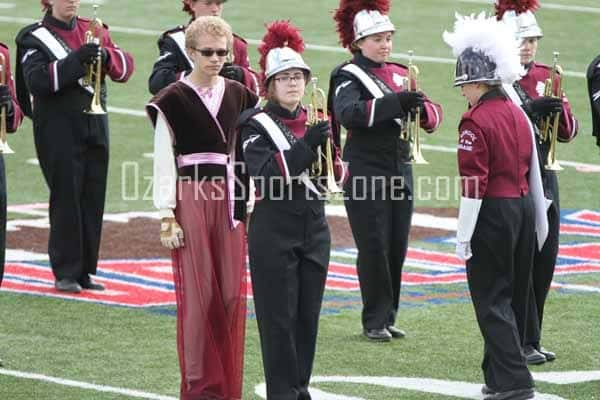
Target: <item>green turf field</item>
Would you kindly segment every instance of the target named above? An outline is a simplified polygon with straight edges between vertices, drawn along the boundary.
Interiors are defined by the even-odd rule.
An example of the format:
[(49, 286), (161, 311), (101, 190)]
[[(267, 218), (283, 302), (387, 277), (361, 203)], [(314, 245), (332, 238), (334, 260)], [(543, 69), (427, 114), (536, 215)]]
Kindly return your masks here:
[[(138, 310), (4, 293), (0, 293), (0, 354), (6, 369), (177, 397), (179, 376), (175, 343), (175, 321), (172, 308)], [(408, 338), (379, 346), (363, 340), (360, 334), (360, 296), (356, 293), (327, 292), (324, 306), (330, 311), (322, 315), (314, 376), (381, 376), (430, 378), (482, 383), (480, 364), (483, 345), (464, 283), (443, 287), (421, 287), (419, 291), (428, 293), (427, 298), (411, 297), (408, 287), (399, 318), (399, 325), (408, 331)], [(581, 77), (589, 63), (600, 51), (599, 27), (600, 5), (597, 0), (553, 0), (565, 6), (595, 7), (596, 12), (543, 8), (536, 14), (546, 36), (540, 43), (538, 60), (550, 64), (552, 51), (560, 51), (563, 69), (570, 72), (563, 83), (580, 124), (579, 136), (572, 144), (559, 146), (558, 159), (600, 166), (600, 152), (592, 139), (586, 81)], [(186, 21), (178, 0), (105, 0), (99, 15), (113, 29), (112, 39), (135, 57), (136, 71), (128, 84), (109, 84), (109, 106), (141, 111), (148, 98), (147, 79), (157, 54), (156, 41), (159, 32)], [(535, 372), (600, 371), (600, 295), (558, 289), (550, 294), (545, 323), (545, 346), (557, 352), (558, 361), (531, 369)], [(111, 158), (107, 212), (152, 210), (152, 201), (144, 195), (152, 169), (152, 160), (142, 155), (152, 151), (152, 131), (145, 117), (111, 113)], [(338, 0), (228, 0), (224, 15), (237, 33), (251, 40), (249, 51), (253, 66), (257, 66), (256, 40), (263, 36), (265, 22), (288, 17), (301, 28), (308, 45), (338, 46), (330, 12), (337, 7)], [(437, 0), (392, 1), (391, 17), (397, 28), (393, 52), (404, 53), (411, 49), (419, 56), (450, 58), (452, 54), (440, 37), (444, 29), (452, 29), (454, 12), (468, 13), (492, 9), (490, 2)], [(426, 145), (452, 148), (457, 142), (456, 126), (466, 104), (458, 90), (451, 87), (454, 69), (451, 63), (419, 62), (422, 89), (444, 108), (445, 121), (436, 135), (424, 139)], [(6, 157), (9, 204), (46, 202), (48, 195), (39, 167), (26, 162), (35, 157), (30, 121), (26, 122), (17, 134), (8, 139), (16, 154)], [(134, 397), (0, 375), (0, 400), (88, 400), (129, 399)], [(600, 210), (600, 173), (579, 173), (574, 167), (567, 167), (560, 174), (562, 208)], [(332, 393), (370, 400), (441, 400), (455, 397), (363, 384), (320, 383), (314, 387)], [(41, 14), (38, 0), (13, 0), (16, 8), (0, 8), (0, 41), (8, 43), (14, 56), (14, 37), (20, 28)], [(244, 399), (257, 399), (254, 387), (264, 381), (255, 319), (248, 319), (247, 328)], [(415, 167), (415, 174), (425, 178), (423, 192), (436, 192), (428, 177), (457, 175), (455, 154), (426, 148), (423, 153), (431, 165)], [(595, 381), (564, 385), (539, 382), (539, 390), (573, 400), (600, 400), (600, 376)], [(308, 49), (304, 58), (324, 85), (332, 68), (349, 56), (338, 52)], [(416, 207), (457, 207), (457, 198), (433, 195), (417, 199)], [(563, 283), (600, 287), (600, 273), (560, 277)], [(417, 242), (410, 245), (452, 252), (452, 245)], [(81, 4), (81, 16), (91, 15), (91, 5)], [(562, 241), (599, 241), (591, 238), (566, 237)], [(137, 28), (136, 32), (126, 32), (124, 28)]]

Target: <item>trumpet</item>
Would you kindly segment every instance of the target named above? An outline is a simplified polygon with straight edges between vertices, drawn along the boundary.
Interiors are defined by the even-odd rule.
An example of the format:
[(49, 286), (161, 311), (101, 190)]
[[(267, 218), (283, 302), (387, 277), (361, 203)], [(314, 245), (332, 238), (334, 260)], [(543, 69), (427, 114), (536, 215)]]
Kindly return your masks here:
[[(317, 160), (311, 166), (310, 170), (311, 176), (321, 177), (323, 173), (323, 159), (325, 160), (326, 172), (326, 194), (342, 193), (343, 191), (337, 184), (335, 180), (331, 138), (329, 137), (326, 142), (324, 154), (320, 145), (317, 149)], [(310, 126), (322, 121), (328, 121), (328, 117), (326, 105), (327, 98), (325, 93), (322, 89), (318, 87), (318, 78), (314, 77), (311, 79), (312, 89), (310, 96), (311, 101), (307, 108), (307, 125)], [(320, 110), (322, 110), (322, 116), (318, 115)]]
[[(559, 171), (563, 169), (558, 162), (556, 158), (556, 149), (558, 137), (559, 124), (561, 112), (559, 112), (547, 117), (542, 122), (541, 129), (541, 141), (543, 142), (550, 141), (550, 146), (546, 162), (544, 167), (548, 170)], [(562, 73), (562, 69), (558, 62), (559, 52), (554, 52), (553, 54), (554, 58), (550, 78), (545, 80), (544, 92), (544, 96), (559, 98), (561, 96), (562, 90), (560, 76)], [(556, 91), (554, 90), (555, 84), (557, 87)]]
[[(84, 111), (86, 114), (99, 115), (106, 114), (106, 112), (103, 108), (101, 102), (102, 58), (101, 52), (99, 53), (94, 63), (89, 65), (83, 80), (85, 84), (93, 87), (94, 94), (89, 108)], [(98, 4), (93, 4), (94, 16), (85, 34), (85, 43), (87, 44), (91, 43), (101, 45), (102, 41), (103, 27), (102, 21), (97, 16)]]
[[(2, 106), (0, 113), (0, 154), (15, 154), (8, 144), (7, 139), (7, 112), (6, 107)], [(8, 81), (7, 76), (7, 61), (4, 55), (0, 52), (0, 85), (6, 85)]]
[[(429, 164), (422, 155), (421, 142), (421, 130), (420, 125), (421, 113), (419, 109), (409, 113), (403, 130), (401, 134), (402, 139), (411, 143), (411, 149), (410, 160), (416, 164)], [(418, 84), (419, 70), (417, 66), (412, 63), (413, 51), (409, 50), (408, 52), (409, 56), (407, 83), (407, 90), (412, 91), (418, 91)]]

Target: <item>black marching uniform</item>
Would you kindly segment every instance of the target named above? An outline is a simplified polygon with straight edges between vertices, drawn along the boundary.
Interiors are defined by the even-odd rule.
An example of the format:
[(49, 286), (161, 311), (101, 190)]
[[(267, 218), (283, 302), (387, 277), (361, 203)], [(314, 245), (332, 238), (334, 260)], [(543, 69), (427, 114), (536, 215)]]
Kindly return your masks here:
[[(41, 22), (30, 25), (21, 30), (16, 39), (18, 45), (16, 75), (18, 97), (26, 115), (32, 118), (36, 151), (43, 174), (50, 191), (49, 211), (50, 223), (50, 234), (48, 251), (53, 271), (57, 281), (77, 281), (85, 287), (89, 280), (89, 274), (96, 274), (104, 208), (108, 165), (109, 130), (107, 115), (91, 115), (84, 112), (91, 104), (93, 88), (84, 84), (81, 79), (86, 72), (86, 64), (80, 58), (90, 20), (76, 17), (69, 23), (62, 22), (47, 13)], [(134, 66), (132, 57), (112, 43), (106, 25), (103, 30), (102, 43), (103, 72), (116, 82), (126, 82), (132, 74)], [(102, 106), (106, 110), (106, 87), (103, 75), (100, 95)]]
[[(406, 66), (390, 63), (379, 64), (365, 57), (360, 52), (355, 54), (352, 62), (343, 64), (332, 71), (329, 92), (329, 107), (335, 120), (333, 126), (335, 142), (339, 144), (339, 123), (348, 130), (343, 156), (344, 161), (348, 162), (349, 178), (344, 185), (346, 210), (358, 252), (357, 267), (363, 303), (362, 323), (364, 330), (381, 329), (394, 325), (399, 305), (402, 270), (407, 250), (413, 207), (413, 179), (410, 142), (400, 139), (401, 128), (397, 121), (406, 117), (408, 110), (403, 110), (397, 94), (405, 89)], [(426, 100), (420, 126), (430, 133), (439, 126), (442, 118), (441, 106)], [(382, 98), (375, 98), (373, 93), (357, 75), (347, 70), (347, 66), (357, 67), (366, 73), (383, 94)]]
[(588, 91), (591, 108), (592, 122), (593, 130), (592, 134), (596, 137), (596, 145), (600, 148), (600, 56), (597, 56), (589, 66), (587, 72), (587, 77)]
[[(255, 307), (260, 336), (267, 387), (267, 399), (272, 400), (310, 400), (308, 388), (316, 347), (318, 322), (330, 254), (330, 234), (324, 211), (324, 200), (316, 193), (312, 191), (298, 178), (317, 158), (315, 150), (303, 139), (307, 115), (302, 105), (293, 113), (271, 102), (264, 107), (264, 111), (254, 110), (241, 117), (241, 131), (245, 162), (257, 188), (257, 201), (251, 217), (248, 234), (249, 255)], [(289, 149), (284, 150), (277, 145), (277, 134), (287, 142)], [(269, 123), (277, 125), (275, 130), (267, 128)]]

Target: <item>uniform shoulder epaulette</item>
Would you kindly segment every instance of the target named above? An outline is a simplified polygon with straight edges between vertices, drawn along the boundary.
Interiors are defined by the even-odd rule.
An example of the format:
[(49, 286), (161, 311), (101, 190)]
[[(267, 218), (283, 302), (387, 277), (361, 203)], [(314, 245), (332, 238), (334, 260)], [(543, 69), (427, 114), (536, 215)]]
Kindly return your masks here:
[(244, 43), (247, 44), (247, 41), (242, 37), (235, 33), (233, 33), (233, 36)]
[(22, 28), (17, 35), (15, 40), (18, 44), (22, 38), (28, 34), (42, 25), (41, 21), (38, 21), (38, 22), (28, 25)]
[(343, 67), (351, 63), (351, 61), (345, 61), (335, 67), (332, 71), (331, 74), (332, 77), (336, 75), (340, 72)]
[(174, 27), (165, 31), (161, 36), (165, 37), (170, 34), (185, 30), (185, 26), (181, 25)]
[(238, 125), (243, 125), (247, 123), (256, 115), (265, 111), (259, 108), (251, 108), (243, 111), (240, 115), (238, 119)]

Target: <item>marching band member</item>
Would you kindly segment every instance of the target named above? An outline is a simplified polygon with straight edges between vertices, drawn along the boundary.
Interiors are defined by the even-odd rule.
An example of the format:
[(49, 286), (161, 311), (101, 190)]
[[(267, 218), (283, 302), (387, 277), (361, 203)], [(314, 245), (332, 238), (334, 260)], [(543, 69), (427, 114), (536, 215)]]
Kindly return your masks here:
[(444, 38), (457, 58), (454, 86), (459, 86), (470, 107), (459, 123), (458, 165), (462, 181), (462, 196), (459, 211), (456, 252), (466, 263), (468, 283), (477, 319), (485, 344), (482, 367), (485, 380), (484, 392), (486, 400), (520, 400), (534, 397), (533, 382), (522, 349), (522, 327), (516, 322), (527, 313), (527, 300), (536, 236), (542, 246), (548, 231), (545, 203), (532, 124), (523, 110), (513, 103), (502, 89), (501, 84), (513, 84), (524, 71), (519, 62), (518, 43), (507, 26), (482, 13), (478, 16), (464, 17), (458, 16), (453, 33), (444, 32)]
[[(0, 118), (5, 118), (6, 132), (14, 133), (20, 125), (23, 119), (23, 114), (16, 98), (15, 88), (10, 68), (10, 57), (8, 47), (4, 44), (0, 42), (0, 61), (0, 73), (3, 77), (4, 83), (0, 84), (0, 108), (5, 114)], [(3, 151), (6, 151), (5, 143), (0, 143), (1, 148), (0, 151), (0, 285), (1, 287), (4, 272), (6, 240), (7, 202), (5, 168), (3, 156)], [(0, 367), (3, 367), (3, 362), (0, 358)]]
[[(248, 235), (249, 255), (255, 308), (260, 337), (268, 400), (307, 400), (311, 398), (308, 389), (316, 347), (318, 323), (330, 253), (330, 234), (324, 210), (320, 183), (306, 172), (319, 158), (317, 147), (324, 149), (330, 134), (329, 121), (316, 122), (308, 120), (307, 109), (300, 103), (312, 72), (301, 56), (304, 44), (298, 30), (286, 21), (277, 21), (270, 24), (259, 48), (262, 73), (262, 86), (266, 92), (267, 103), (264, 108), (245, 113), (240, 120), (245, 162), (257, 188), (257, 200), (251, 219)], [(335, 177), (340, 178), (342, 173), (341, 160), (336, 159)]]
[[(10, 57), (8, 47), (4, 44), (0, 42), (0, 58), (2, 62), (0, 65), (0, 73), (4, 78), (4, 83), (0, 84), (0, 107), (4, 112), (6, 132), (14, 133), (20, 125), (23, 119), (23, 114), (16, 98), (15, 88), (10, 67)], [(6, 184), (5, 167), (2, 148), (0, 151), (0, 286), (3, 278), (5, 260), (6, 238), (7, 202), (6, 191)], [(5, 143), (0, 143), (1, 147)]]
[[(513, 84), (514, 92), (533, 123), (540, 128), (542, 121), (560, 112), (557, 140), (564, 143), (572, 140), (578, 132), (578, 123), (573, 114), (566, 95), (562, 91), (557, 97), (545, 96), (544, 91), (545, 82), (551, 78), (551, 67), (535, 61), (539, 40), (544, 36), (533, 12), (539, 5), (537, 1), (521, 0), (499, 0), (496, 4), (496, 13), (497, 19), (505, 21), (516, 28), (518, 38), (521, 42), (520, 59), (527, 73), (521, 79)], [(552, 138), (541, 138), (541, 127), (537, 132), (538, 157), (541, 161), (541, 173), (546, 198), (552, 201), (548, 209), (549, 235), (542, 249), (535, 251), (532, 275), (532, 283), (525, 329), (524, 350), (529, 364), (538, 364), (555, 360), (555, 354), (540, 346), (544, 307), (553, 277), (559, 248), (560, 213), (559, 190), (556, 172), (544, 167), (548, 158)], [(556, 71), (558, 75), (554, 83), (554, 91), (562, 86), (560, 72)]]
[[(163, 33), (158, 41), (159, 57), (155, 63), (149, 79), (149, 91), (154, 94), (191, 71), (193, 67), (192, 60), (187, 54), (185, 48), (185, 31), (188, 25), (180, 25)], [(246, 41), (234, 33), (233, 56), (233, 62), (226, 62), (221, 71), (221, 76), (237, 81), (245, 85), (257, 94), (259, 89), (256, 74), (250, 68)], [(225, 0), (183, 0), (183, 10), (191, 15), (190, 23), (194, 19), (201, 16), (221, 16)]]
[[(177, 308), (177, 342), (181, 376), (181, 400), (212, 399), (241, 400), (246, 307), (245, 277), (246, 265), (244, 221), (245, 217), (245, 195), (240, 190), (246, 190), (247, 179), (235, 162), (241, 158), (236, 123), (242, 111), (257, 105), (258, 97), (243, 85), (218, 75), (234, 42), (230, 26), (218, 16), (202, 16), (193, 21), (185, 31), (185, 49), (194, 66), (190, 73), (155, 96), (146, 108), (155, 129), (154, 164), (154, 202), (161, 216), (161, 243), (172, 251)], [(236, 185), (237, 179), (245, 185)]]
[[(17, 46), (16, 82), (18, 98), (25, 114), (33, 120), (35, 146), (40, 165), (50, 192), (49, 208), (50, 232), (48, 251), (56, 282), (55, 286), (58, 291), (76, 293), (82, 289), (103, 290), (103, 286), (91, 280), (90, 275), (96, 273), (105, 200), (109, 147), (108, 118), (106, 114), (95, 115), (83, 112), (90, 107), (93, 96), (101, 102), (102, 108), (106, 110), (106, 93), (105, 74), (118, 83), (126, 83), (134, 70), (133, 58), (112, 42), (107, 25), (99, 28), (96, 37), (101, 39), (86, 43), (86, 32), (92, 28), (94, 22), (77, 16), (80, 4), (79, 0), (40, 0), (46, 15), (41, 21), (23, 28), (16, 38)], [(81, 78), (98, 62), (102, 62), (102, 74), (99, 93)]]
[(596, 137), (596, 143), (599, 148), (600, 146), (600, 54), (590, 64), (587, 70), (587, 74), (586, 74), (588, 86), (588, 92), (590, 100), (593, 130), (592, 135)]
[(332, 73), (329, 91), (329, 102), (335, 121), (333, 128), (337, 138), (340, 124), (347, 129), (347, 138), (343, 153), (348, 165), (350, 178), (345, 183), (345, 205), (353, 235), (358, 249), (357, 267), (363, 303), (362, 318), (363, 334), (372, 341), (384, 341), (405, 336), (405, 332), (395, 326), (399, 303), (402, 270), (407, 250), (413, 207), (411, 152), (410, 142), (401, 138), (401, 127), (411, 112), (419, 108), (422, 117), (419, 125), (431, 134), (442, 122), (442, 108), (417, 91), (409, 91), (406, 82), (407, 70), (405, 66), (387, 61), (392, 50), (392, 41), (395, 28), (387, 15), (390, 6), (387, 0), (366, 0), (360, 1), (342, 0), (334, 16), (343, 46), (353, 52), (352, 60), (337, 67)]

